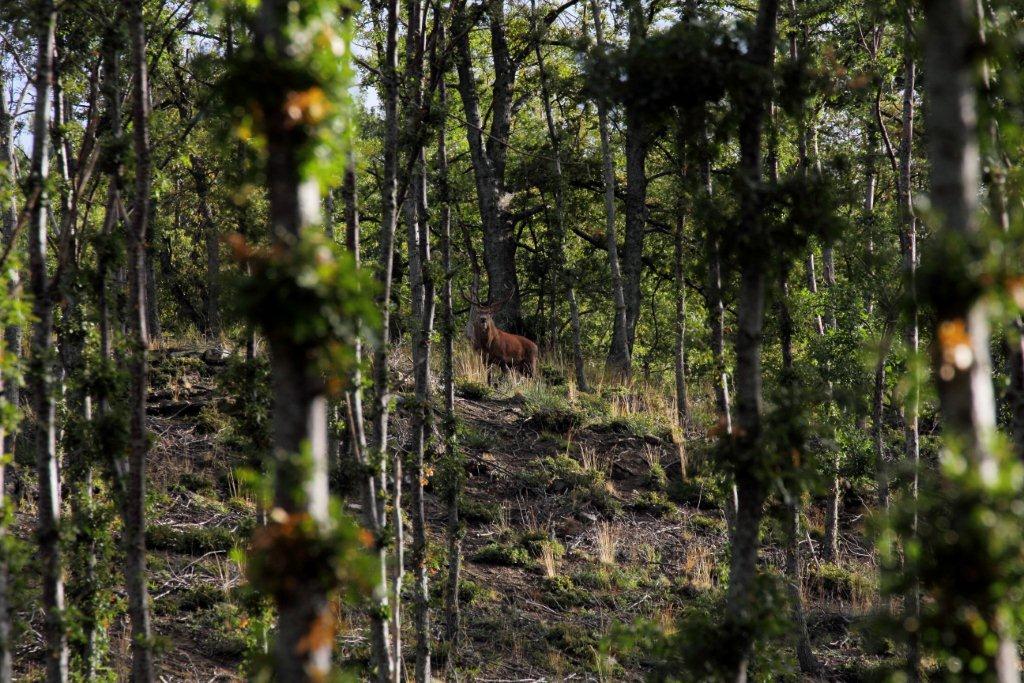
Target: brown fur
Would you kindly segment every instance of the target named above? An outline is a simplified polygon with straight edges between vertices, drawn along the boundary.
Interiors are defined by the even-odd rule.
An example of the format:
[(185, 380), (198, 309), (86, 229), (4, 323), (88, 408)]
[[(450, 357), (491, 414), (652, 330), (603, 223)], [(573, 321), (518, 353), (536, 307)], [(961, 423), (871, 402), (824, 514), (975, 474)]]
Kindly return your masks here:
[(473, 335), (472, 340), (474, 348), (482, 353), (488, 366), (496, 365), (504, 369), (513, 369), (526, 376), (536, 376), (538, 368), (538, 346), (531, 340), (523, 336), (510, 333), (498, 329), (494, 322), (493, 315), (486, 311), (478, 311), (473, 314)]

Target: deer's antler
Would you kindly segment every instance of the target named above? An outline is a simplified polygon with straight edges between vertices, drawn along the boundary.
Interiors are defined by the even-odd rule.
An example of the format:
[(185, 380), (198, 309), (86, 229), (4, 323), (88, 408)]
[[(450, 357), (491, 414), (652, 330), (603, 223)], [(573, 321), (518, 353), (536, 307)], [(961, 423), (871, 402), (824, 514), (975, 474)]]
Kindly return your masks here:
[(478, 298), (472, 297), (464, 291), (460, 291), (460, 295), (467, 303), (480, 309), (487, 308), (485, 305), (479, 302)]
[(488, 304), (486, 307), (487, 310), (493, 312), (500, 310), (501, 307), (511, 299), (515, 291), (515, 287), (510, 287), (509, 292), (505, 297), (496, 303)]

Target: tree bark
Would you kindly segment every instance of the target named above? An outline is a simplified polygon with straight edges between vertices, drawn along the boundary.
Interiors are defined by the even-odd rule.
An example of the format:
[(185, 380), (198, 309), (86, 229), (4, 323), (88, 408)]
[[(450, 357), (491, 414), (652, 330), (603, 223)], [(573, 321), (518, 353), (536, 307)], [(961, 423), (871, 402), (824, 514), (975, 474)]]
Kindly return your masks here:
[[(716, 227), (708, 225), (705, 236), (705, 255), (707, 262), (706, 305), (711, 351), (715, 373), (714, 385), (716, 408), (720, 430), (724, 434), (731, 433), (731, 422), (727, 397), (727, 392), (723, 379), (726, 375), (724, 326), (725, 310), (723, 294), (722, 266), (720, 236)], [(711, 170), (712, 155), (709, 133), (706, 127), (701, 142), (701, 154), (700, 165), (701, 183), (706, 200), (710, 203), (713, 198), (713, 190)]]
[[(598, 98), (597, 106), (599, 118), (605, 198), (605, 213), (606, 219), (605, 232), (611, 275), (612, 298), (615, 312), (615, 322), (611, 345), (607, 361), (607, 368), (616, 375), (627, 379), (631, 374), (631, 358), (627, 335), (623, 333), (628, 329), (626, 307), (617, 244), (615, 206), (615, 189), (614, 162), (611, 147), (608, 117), (608, 107), (604, 98)], [(591, 0), (597, 49), (603, 51), (605, 47), (600, 6), (598, 0)], [(620, 330), (617, 335), (615, 329)]]
[[(641, 307), (642, 260), (646, 229), (646, 213), (647, 185), (646, 162), (650, 145), (651, 132), (642, 103), (628, 102), (624, 105), (625, 133), (626, 189), (624, 207), (625, 229), (622, 258), (623, 291), (626, 308), (626, 328), (624, 332), (631, 355), (633, 350), (637, 323)], [(641, 0), (629, 0), (625, 3), (628, 31), (628, 45), (630, 50), (637, 49), (646, 37), (648, 28), (645, 9)], [(613, 336), (624, 334), (618, 330), (613, 330)], [(618, 348), (614, 341), (611, 349)]]
[(478, 206), (483, 226), (484, 261), (489, 280), (489, 301), (511, 296), (496, 316), (499, 327), (516, 332), (524, 332), (518, 281), (515, 264), (516, 246), (511, 217), (506, 207), (508, 198), (505, 189), (504, 174), (513, 103), (513, 89), (516, 72), (515, 64), (510, 55), (506, 32), (503, 0), (486, 0), (486, 8), (489, 19), (494, 76), (492, 85), (491, 120), (489, 132), (483, 128), (470, 42), (471, 34), (470, 18), (464, 0), (456, 7), (452, 27), (459, 89), (466, 121), (466, 132), (475, 183)]
[[(329, 522), (327, 460), (327, 404), (323, 379), (309, 356), (308, 349), (287, 330), (268, 330), (272, 383), (275, 398), (273, 418), (274, 506), (288, 519), (309, 519), (323, 530)], [(318, 181), (302, 176), (299, 141), (290, 129), (285, 103), (290, 86), (282, 82), (275, 104), (266, 110), (266, 169), (271, 237), (277, 250), (289, 250), (304, 233), (322, 222)], [(335, 622), (326, 586), (313, 584), (277, 594), (278, 633), (272, 654), (276, 681), (321, 681), (330, 671), (332, 639), (321, 634)], [(293, 52), (292, 39), (284, 24), (289, 14), (286, 0), (263, 0), (258, 12), (256, 40), (258, 47), (278, 59)], [(310, 571), (297, 565), (295, 572)]]
[[(929, 105), (926, 110), (931, 174), (931, 200), (941, 236), (969, 240), (978, 234), (979, 159), (975, 89), (973, 11), (970, 0), (929, 0), (924, 4), (926, 21), (925, 64), (928, 76), (926, 87)], [(988, 313), (986, 299), (971, 289), (969, 294), (934, 299), (937, 329), (936, 341), (933, 345), (933, 361), (944, 428), (964, 445), (970, 467), (983, 471), (994, 466), (993, 438), (997, 428), (989, 344)], [(999, 645), (995, 652), (979, 649), (975, 656), (986, 659), (986, 671), (993, 671), (999, 681), (1020, 681), (1019, 655), (1010, 624), (1004, 623), (1000, 615), (987, 610), (978, 616), (998, 635)], [(965, 291), (951, 287), (942, 291)]]
[[(554, 278), (554, 290), (552, 300), (552, 319), (556, 319), (557, 301), (561, 283), (565, 282), (570, 305), (571, 327), (574, 369), (577, 387), (582, 391), (589, 391), (586, 375), (580, 335), (580, 326), (574, 287), (570, 284), (565, 269), (565, 213), (564, 198), (565, 186), (562, 168), (560, 143), (555, 124), (543, 54), (539, 40), (534, 43), (539, 73), (542, 100), (549, 139), (552, 149), (552, 164), (556, 179), (555, 196), (556, 223), (555, 252), (553, 260)], [(552, 326), (552, 346), (556, 345), (555, 331), (556, 327)], [(536, 7), (534, 2), (533, 7), (536, 14)]]
[[(427, 535), (424, 497), (429, 441), (432, 430), (430, 344), (434, 314), (434, 289), (430, 266), (431, 256), (427, 207), (427, 187), (425, 153), (422, 145), (414, 145), (408, 151), (413, 162), (406, 207), (407, 241), (412, 307), (412, 352), (416, 403), (412, 417), (412, 467), (411, 478), (413, 539), (411, 557), (414, 576), (413, 595), (416, 642), (415, 653), (415, 678), (418, 683), (429, 683), (431, 679), (430, 609), (427, 565)], [(408, 0), (407, 67), (408, 118), (411, 125), (424, 105), (424, 64), (426, 44), (426, 6), (419, 0)]]
[(148, 327), (146, 249), (151, 199), (150, 194), (149, 91), (142, 0), (124, 0), (130, 35), (133, 86), (132, 101), (133, 144), (135, 159), (134, 203), (128, 238), (128, 263), (130, 330), (128, 362), (130, 377), (130, 428), (127, 470), (127, 488), (124, 507), (126, 558), (126, 583), (132, 626), (132, 677), (134, 681), (144, 682), (154, 680), (154, 669), (145, 550), (145, 486), (149, 439), (145, 424), (147, 395), (149, 331)]
[[(354, 364), (346, 399), (351, 436), (349, 442), (353, 457), (362, 469), (361, 484), (363, 499), (363, 515), (367, 528), (374, 534), (374, 550), (380, 565), (380, 590), (373, 596), (369, 611), (372, 649), (376, 670), (376, 680), (380, 683), (389, 682), (392, 666), (386, 615), (388, 611), (385, 523), (379, 514), (383, 506), (378, 470), (369, 460), (363, 405), (362, 348), (361, 339), (357, 336), (353, 350)], [(346, 247), (352, 255), (357, 267), (361, 265), (361, 238), (355, 158), (350, 151), (341, 190), (346, 231)]]
[(675, 313), (674, 330), (675, 334), (674, 355), (674, 370), (676, 402), (676, 419), (682, 434), (682, 443), (685, 443), (685, 434), (689, 421), (686, 369), (686, 296), (684, 243), (685, 239), (685, 206), (686, 186), (685, 141), (681, 129), (677, 134), (676, 148), (679, 159), (676, 217), (673, 245), (673, 298), (675, 302)]
[[(912, 190), (912, 178), (916, 69), (913, 51), (913, 8), (909, 6), (904, 9), (903, 23), (904, 33), (903, 57), (904, 69), (902, 120), (902, 132), (899, 151), (898, 208), (901, 221), (900, 242), (907, 293), (907, 315), (904, 331), (904, 340), (908, 355), (915, 360), (919, 350), (919, 321), (916, 280), (918, 263), (916, 217), (913, 207)], [(916, 381), (911, 381), (904, 408), (904, 456), (911, 469), (911, 479), (908, 493), (912, 505), (917, 506), (920, 453), (919, 418), (920, 393)], [(904, 602), (908, 618), (916, 618), (920, 613), (920, 591), (916, 584), (911, 586)], [(909, 667), (916, 673), (921, 667), (916, 634), (912, 634), (908, 656)], [(912, 535), (917, 536), (917, 510), (913, 512)]]
[[(445, 502), (446, 506), (447, 580), (445, 591), (445, 636), (448, 646), (448, 661), (457, 666), (461, 615), (459, 596), (462, 556), (462, 531), (459, 513), (459, 501), (462, 494), (463, 464), (458, 450), (455, 408), (454, 373), (453, 361), (455, 328), (452, 293), (451, 205), (446, 126), (448, 111), (447, 87), (443, 75), (438, 80), (438, 92), (441, 123), (438, 128), (437, 158), (440, 211), (439, 223), (443, 268), (445, 275), (442, 285), (442, 352), (443, 356), (442, 385), (444, 396), (444, 417), (442, 425), (442, 436), (444, 441), (446, 477)], [(446, 32), (441, 11), (439, 7), (434, 11), (439, 44), (446, 45)]]
[(32, 202), (29, 224), (29, 265), (34, 317), (28, 385), (35, 417), (36, 463), (39, 487), (37, 532), (42, 572), (41, 578), (43, 607), (45, 614), (46, 678), (49, 683), (66, 682), (68, 675), (68, 642), (63, 613), (65, 608), (64, 579), (59, 535), (60, 521), (60, 486), (56, 445), (54, 386), (52, 359), (53, 305), (50, 279), (47, 272), (47, 217), (51, 203), (47, 187), (49, 176), (48, 154), (55, 42), (56, 8), (53, 0), (38, 0), (35, 6), (38, 55), (35, 79), (36, 101), (34, 116), (30, 183)]
[[(753, 643), (752, 618), (756, 600), (755, 583), (759, 528), (768, 484), (757, 471), (762, 457), (762, 378), (761, 355), (766, 286), (767, 257), (759, 247), (763, 242), (762, 202), (761, 137), (768, 100), (760, 93), (747, 93), (740, 104), (739, 147), (740, 151), (738, 172), (741, 176), (740, 217), (740, 235), (746, 247), (739, 255), (740, 273), (736, 342), (736, 415), (734, 453), (735, 482), (738, 500), (725, 618), (736, 629), (737, 637), (734, 642), (734, 664), (729, 678), (737, 683), (745, 683)], [(779, 0), (760, 0), (756, 21), (746, 58), (759, 73), (763, 84), (768, 82), (774, 61), (774, 48)]]
[[(9, 503), (7, 492), (7, 463), (0, 457), (0, 516), (0, 550), (0, 683), (8, 683), (12, 680), (13, 658), (9, 579), (9, 564), (7, 550), (9, 530), (6, 523), (5, 511)], [(10, 75), (0, 67), (0, 162), (4, 166), (8, 187), (16, 187), (16, 178), (14, 162), (14, 116), (10, 113), (6, 95)], [(2, 231), (0, 247), (14, 251), (16, 237), (15, 231), (18, 219), (17, 201), (13, 192), (2, 210)], [(19, 325), (7, 323), (4, 327), (2, 352), (18, 359), (21, 355), (21, 329)], [(12, 377), (0, 375), (0, 400), (7, 406), (18, 407), (20, 399), (19, 382)], [(14, 430), (0, 430), (0, 456), (14, 458), (15, 435)], [(9, 268), (9, 274), (3, 283), (7, 296), (13, 299), (20, 296), (19, 272)]]
[[(370, 455), (378, 481), (378, 517), (387, 530), (385, 500), (387, 489), (386, 470), (390, 405), (388, 369), (393, 284), (395, 235), (398, 221), (397, 201), (399, 136), (398, 129), (398, 68), (397, 39), (399, 12), (397, 0), (386, 0), (383, 7), (375, 7), (378, 13), (382, 10), (386, 13), (385, 42), (381, 50), (381, 83), (385, 128), (383, 144), (383, 177), (381, 187), (382, 215), (378, 277), (382, 285), (377, 300), (381, 316), (381, 341), (375, 350), (373, 366), (374, 386), (374, 419)], [(399, 683), (402, 673), (401, 632), (393, 627), (389, 635), (391, 652), (388, 658), (390, 669), (378, 671), (378, 677)], [(393, 459), (392, 478), (394, 485), (392, 504), (399, 522), (401, 518), (401, 459), (397, 456)], [(404, 560), (401, 523), (390, 526), (396, 544), (393, 565), (399, 579)], [(391, 624), (401, 623), (400, 582), (395, 581), (389, 596)]]

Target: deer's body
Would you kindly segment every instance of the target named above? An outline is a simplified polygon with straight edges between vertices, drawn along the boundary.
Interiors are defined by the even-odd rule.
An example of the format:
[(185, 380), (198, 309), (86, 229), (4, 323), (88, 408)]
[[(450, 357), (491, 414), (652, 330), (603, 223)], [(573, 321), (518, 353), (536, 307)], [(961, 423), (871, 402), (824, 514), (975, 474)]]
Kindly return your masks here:
[(469, 325), (467, 331), (474, 349), (481, 353), (488, 367), (497, 366), (505, 370), (513, 369), (526, 376), (533, 376), (537, 375), (539, 350), (537, 344), (523, 336), (503, 331), (496, 326), (493, 316), (500, 308), (504, 301), (496, 304), (484, 305), (477, 300), (463, 295), (471, 305)]
[(497, 328), (490, 314), (477, 315), (474, 327), (473, 346), (482, 353), (488, 366), (495, 365), (504, 369), (513, 369), (526, 376), (533, 376), (537, 373), (538, 347), (533, 341), (523, 336), (506, 332)]

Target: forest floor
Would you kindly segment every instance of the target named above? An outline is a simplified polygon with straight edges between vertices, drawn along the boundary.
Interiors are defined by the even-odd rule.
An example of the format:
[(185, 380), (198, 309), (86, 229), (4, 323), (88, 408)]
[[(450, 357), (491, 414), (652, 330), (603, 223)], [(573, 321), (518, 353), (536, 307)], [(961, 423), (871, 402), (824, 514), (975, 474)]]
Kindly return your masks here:
[[(438, 651), (436, 674), (469, 681), (639, 680), (652, 666), (644, 653), (602, 649), (602, 639), (621, 625), (647, 619), (671, 631), (678, 616), (693, 610), (715, 613), (728, 571), (727, 528), (711, 475), (694, 473), (706, 426), (680, 438), (644, 412), (643, 397), (626, 397), (610, 386), (589, 395), (575, 393), (554, 371), (545, 382), (505, 383), (497, 390), (462, 377), (456, 404), (468, 478), (461, 513), (467, 525), (462, 593), (464, 636), (454, 657)], [(208, 361), (196, 350), (163, 350), (154, 363), (149, 426), (155, 438), (150, 463), (149, 559), (155, 630), (163, 647), (159, 663), (162, 681), (240, 681), (242, 663), (258, 637), (236, 589), (245, 582), (238, 551), (253, 523), (256, 508), (235, 473), (238, 461), (223, 444), (224, 418), (217, 412), (217, 377), (225, 363)], [(823, 514), (813, 505), (806, 512), (804, 591), (811, 641), (826, 670), (822, 680), (866, 680), (883, 659), (870, 654), (865, 632), (858, 628), (872, 611), (877, 574), (861, 527), (864, 509), (856, 493), (846, 495), (844, 519), (856, 524), (843, 530), (842, 556), (837, 564), (822, 563), (817, 556)], [(41, 618), (31, 571), (19, 613), (30, 624), (20, 637), (16, 663), (19, 681), (41, 676)], [(443, 505), (428, 488), (432, 578), (440, 610), (445, 550)], [(112, 678), (127, 681), (129, 638), (125, 616), (113, 619), (108, 630)], [(339, 654), (353, 662), (369, 656), (360, 615), (352, 614), (339, 638)], [(777, 522), (765, 523), (763, 563), (778, 569), (784, 563)], [(16, 536), (31, 538), (35, 512), (30, 474), (15, 525)], [(393, 442), (403, 448), (408, 426), (399, 408)], [(776, 659), (791, 663), (790, 645), (779, 645)], [(398, 390), (409, 390), (407, 373), (395, 371)], [(781, 679), (783, 668), (765, 675)]]

